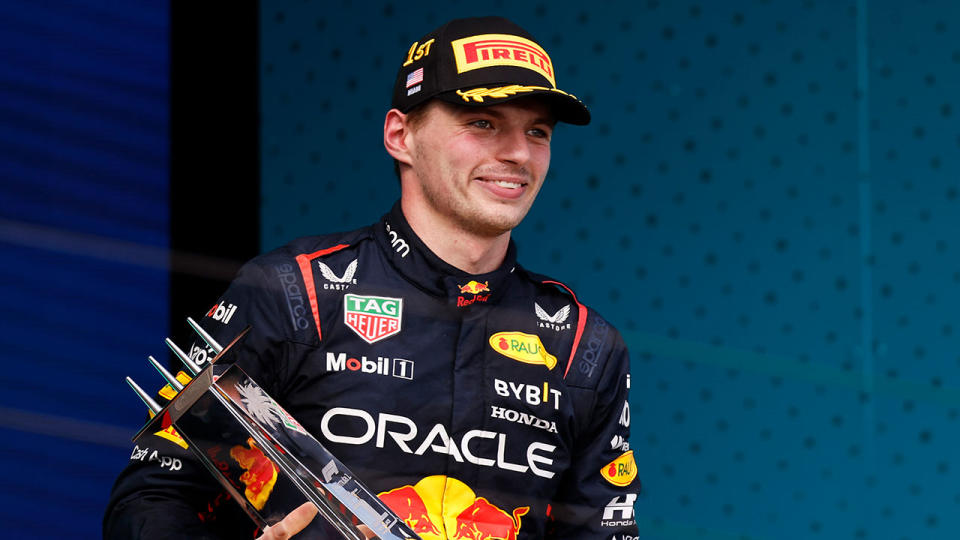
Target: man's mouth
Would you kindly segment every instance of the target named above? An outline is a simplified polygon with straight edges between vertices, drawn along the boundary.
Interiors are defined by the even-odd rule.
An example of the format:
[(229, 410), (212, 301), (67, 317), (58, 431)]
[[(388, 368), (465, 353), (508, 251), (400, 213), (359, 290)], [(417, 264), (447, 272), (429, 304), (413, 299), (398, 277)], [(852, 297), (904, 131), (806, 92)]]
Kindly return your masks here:
[(494, 184), (501, 187), (512, 189), (517, 189), (525, 185), (522, 183), (503, 180), (489, 180)]

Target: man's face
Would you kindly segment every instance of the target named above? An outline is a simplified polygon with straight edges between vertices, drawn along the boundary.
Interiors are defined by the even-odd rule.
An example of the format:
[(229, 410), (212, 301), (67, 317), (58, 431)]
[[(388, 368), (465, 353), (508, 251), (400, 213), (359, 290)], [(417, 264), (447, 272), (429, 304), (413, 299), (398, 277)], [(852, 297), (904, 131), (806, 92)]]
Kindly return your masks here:
[(492, 237), (508, 232), (518, 225), (529, 210), (546, 176), (550, 160), (550, 141), (555, 122), (549, 108), (537, 99), (522, 98), (502, 104), (485, 107), (455, 106), (436, 100), (428, 104), (423, 116), (411, 130), (411, 152), (413, 180), (419, 187), (426, 210), (434, 216), (470, 233)]

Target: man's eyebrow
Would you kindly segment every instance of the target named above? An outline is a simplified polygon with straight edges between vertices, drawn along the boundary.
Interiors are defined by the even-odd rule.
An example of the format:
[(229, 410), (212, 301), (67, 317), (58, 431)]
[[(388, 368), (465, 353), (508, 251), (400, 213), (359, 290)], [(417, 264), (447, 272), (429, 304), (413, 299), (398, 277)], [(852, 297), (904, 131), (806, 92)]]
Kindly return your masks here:
[[(502, 119), (506, 116), (505, 113), (496, 110), (492, 108), (480, 107), (460, 107), (461, 114), (465, 115), (481, 113), (490, 115), (498, 119)], [(533, 123), (540, 123), (548, 125), (552, 127), (557, 124), (557, 120), (551, 115), (534, 117)]]
[(546, 124), (552, 127), (556, 126), (557, 122), (556, 118), (552, 116), (548, 116), (546, 117), (539, 117), (534, 120), (535, 123), (541, 123)]

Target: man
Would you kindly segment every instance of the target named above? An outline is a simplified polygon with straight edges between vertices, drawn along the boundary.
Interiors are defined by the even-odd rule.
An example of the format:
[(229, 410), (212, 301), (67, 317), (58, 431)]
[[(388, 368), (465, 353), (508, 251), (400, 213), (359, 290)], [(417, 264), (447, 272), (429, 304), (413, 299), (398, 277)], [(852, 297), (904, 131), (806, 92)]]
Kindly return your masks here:
[[(201, 324), (219, 340), (227, 342), (249, 323), (253, 328), (236, 350), (237, 362), (423, 538), (629, 538), (637, 535), (632, 508), (639, 486), (629, 441), (629, 358), (620, 334), (562, 284), (519, 267), (510, 234), (528, 212), (547, 174), (554, 123), (588, 124), (589, 112), (577, 98), (556, 88), (552, 60), (525, 30), (500, 17), (453, 20), (412, 44), (405, 54), (384, 125), (384, 145), (395, 161), (401, 184), (401, 200), (379, 223), (353, 232), (300, 239), (248, 263)], [(150, 441), (164, 454), (177, 455), (184, 465), (174, 472), (136, 458), (117, 481), (105, 519), (105, 536), (182, 537), (252, 537), (252, 526), (185, 450), (167, 437)], [(302, 528), (302, 516), (292, 516), (266, 532), (264, 538), (282, 538)]]

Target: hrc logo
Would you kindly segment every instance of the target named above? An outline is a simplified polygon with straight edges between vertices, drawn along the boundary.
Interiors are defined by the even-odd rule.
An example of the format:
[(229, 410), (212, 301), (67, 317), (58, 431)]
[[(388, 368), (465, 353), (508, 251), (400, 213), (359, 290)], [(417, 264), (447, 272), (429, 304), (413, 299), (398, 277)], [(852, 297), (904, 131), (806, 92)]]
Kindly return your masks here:
[(556, 86), (554, 72), (550, 58), (544, 50), (534, 42), (518, 36), (499, 34), (484, 34), (459, 39), (452, 42), (458, 73), (463, 73), (471, 70), (496, 66), (513, 66), (533, 70), (546, 78), (555, 89)]

